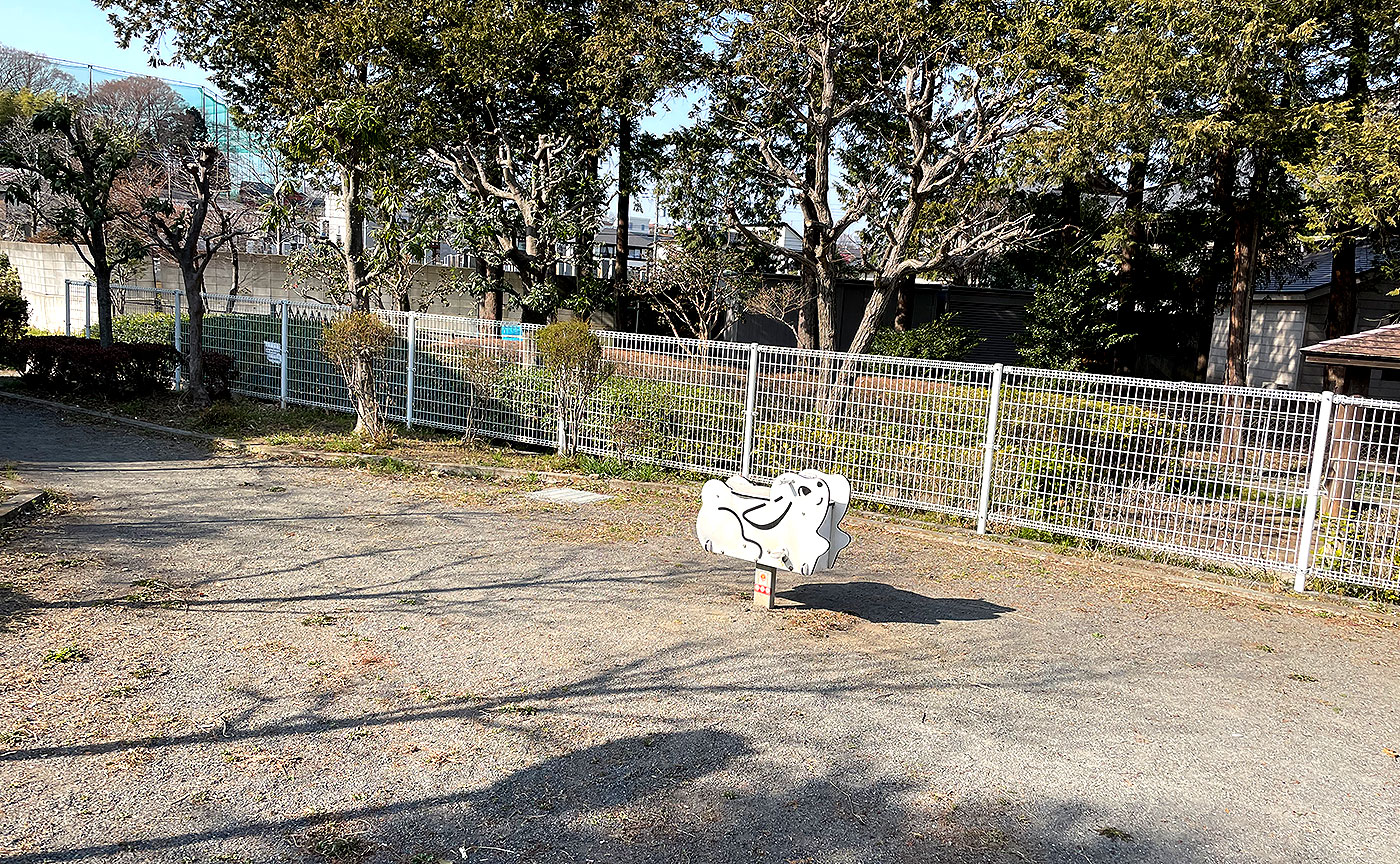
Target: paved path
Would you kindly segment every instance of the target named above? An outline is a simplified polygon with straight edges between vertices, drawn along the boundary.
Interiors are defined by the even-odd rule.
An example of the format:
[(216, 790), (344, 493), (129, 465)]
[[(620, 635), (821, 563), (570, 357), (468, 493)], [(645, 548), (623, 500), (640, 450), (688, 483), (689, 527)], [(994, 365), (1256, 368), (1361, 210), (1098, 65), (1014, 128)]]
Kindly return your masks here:
[(1400, 747), (1400, 633), (1374, 626), (1146, 582), (1048, 552), (1042, 561), (862, 529), (838, 572), (783, 583), (784, 611), (748, 612), (746, 571), (693, 548), (694, 488), (564, 508), (528, 501), (517, 488), (212, 456), (195, 446), (0, 402), (0, 458), (27, 480), (69, 493), (63, 511), (27, 522), (0, 545), (0, 862), (145, 861), (791, 862), (1082, 861), (1394, 862), (1400, 860), (1400, 765), (1381, 750)]

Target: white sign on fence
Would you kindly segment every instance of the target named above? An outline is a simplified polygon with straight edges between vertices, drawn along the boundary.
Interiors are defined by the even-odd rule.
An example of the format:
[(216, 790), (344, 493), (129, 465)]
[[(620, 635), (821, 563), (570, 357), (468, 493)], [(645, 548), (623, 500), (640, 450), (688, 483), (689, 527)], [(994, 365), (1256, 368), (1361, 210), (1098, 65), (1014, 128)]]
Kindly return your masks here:
[(264, 351), (267, 362), (273, 365), (280, 366), (284, 363), (284, 353), (283, 346), (279, 343), (271, 341), (264, 341)]
[(834, 566), (838, 554), (851, 542), (851, 537), (838, 526), (849, 506), (851, 487), (846, 477), (810, 469), (780, 474), (770, 487), (754, 483), (741, 476), (706, 481), (702, 489), (702, 502), (696, 525), (697, 537), (707, 551), (752, 562), (756, 564), (754, 605), (772, 609), (777, 569), (808, 575)]

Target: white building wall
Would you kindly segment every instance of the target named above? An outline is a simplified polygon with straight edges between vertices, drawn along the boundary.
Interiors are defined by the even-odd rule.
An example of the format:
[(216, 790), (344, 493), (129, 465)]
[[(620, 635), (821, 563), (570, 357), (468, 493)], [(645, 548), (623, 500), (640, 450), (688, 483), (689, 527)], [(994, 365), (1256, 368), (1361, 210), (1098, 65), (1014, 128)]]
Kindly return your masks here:
[[(1247, 386), (1267, 388), (1293, 388), (1297, 386), (1300, 360), (1299, 349), (1305, 345), (1306, 306), (1300, 303), (1281, 304), (1256, 302), (1252, 310), (1249, 345), (1247, 357)], [(1219, 383), (1224, 380), (1226, 365), (1226, 349), (1228, 337), (1228, 313), (1223, 313), (1215, 317), (1212, 329), (1212, 339), (1207, 374), (1207, 381)]]
[[(0, 241), (0, 251), (6, 254), (19, 276), (23, 295), (29, 304), (30, 326), (49, 331), (63, 332), (65, 319), (64, 300), (64, 283), (66, 279), (81, 281), (89, 278), (89, 268), (72, 246), (61, 245)], [(82, 288), (75, 288), (72, 303), (73, 326), (75, 330), (82, 326), (84, 313)], [(95, 321), (96, 313), (95, 308), (92, 313)]]

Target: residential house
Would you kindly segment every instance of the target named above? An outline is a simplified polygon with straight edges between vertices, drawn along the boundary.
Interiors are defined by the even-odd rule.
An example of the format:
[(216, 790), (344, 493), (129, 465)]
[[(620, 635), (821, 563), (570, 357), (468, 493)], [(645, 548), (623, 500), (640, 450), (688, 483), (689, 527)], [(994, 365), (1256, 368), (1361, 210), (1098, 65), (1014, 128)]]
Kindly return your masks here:
[[(1331, 280), (1332, 252), (1326, 251), (1305, 256), (1300, 275), (1277, 283), (1262, 284), (1253, 292), (1247, 365), (1247, 385), (1256, 387), (1316, 391), (1323, 389), (1323, 366), (1305, 362), (1300, 349), (1324, 341)], [(1357, 314), (1348, 331), (1352, 333), (1369, 330), (1400, 316), (1400, 298), (1391, 294), (1397, 287), (1380, 269), (1383, 259), (1363, 245), (1356, 250), (1356, 268), (1358, 284)], [(1215, 318), (1206, 380), (1215, 383), (1223, 382), (1229, 325), (1227, 311), (1222, 311)], [(1371, 394), (1383, 398), (1400, 398), (1400, 370), (1376, 369), (1372, 371)]]

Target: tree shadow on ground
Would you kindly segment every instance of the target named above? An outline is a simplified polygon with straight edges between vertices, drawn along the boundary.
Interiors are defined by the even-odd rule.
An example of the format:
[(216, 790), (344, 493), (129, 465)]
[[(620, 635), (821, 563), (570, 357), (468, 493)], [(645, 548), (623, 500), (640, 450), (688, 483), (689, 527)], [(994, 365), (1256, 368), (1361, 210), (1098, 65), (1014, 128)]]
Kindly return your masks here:
[(936, 862), (1085, 861), (1089, 862), (1198, 860), (1211, 854), (1207, 840), (1158, 827), (1122, 826), (1074, 800), (1015, 803), (964, 796), (953, 802), (928, 795), (911, 779), (872, 779), (857, 759), (833, 770), (772, 763), (745, 736), (722, 730), (694, 729), (631, 736), (558, 754), (509, 773), (492, 783), (439, 794), (401, 794), (381, 803), (281, 818), (247, 817), (220, 825), (19, 854), (3, 859), (7, 864), (107, 860), (136, 856), (136, 860), (275, 860), (379, 862), (618, 862), (622, 864), (731, 864), (742, 861), (807, 862)]
[(0, 584), (0, 634), (18, 631), (30, 619), (48, 604), (38, 600), (13, 585)]
[(808, 608), (847, 613), (874, 623), (907, 623), (931, 625), (951, 621), (971, 621), (992, 620), (1015, 609), (978, 599), (954, 598), (933, 598), (878, 582), (857, 581), (849, 582), (806, 583), (776, 595), (794, 601)]

